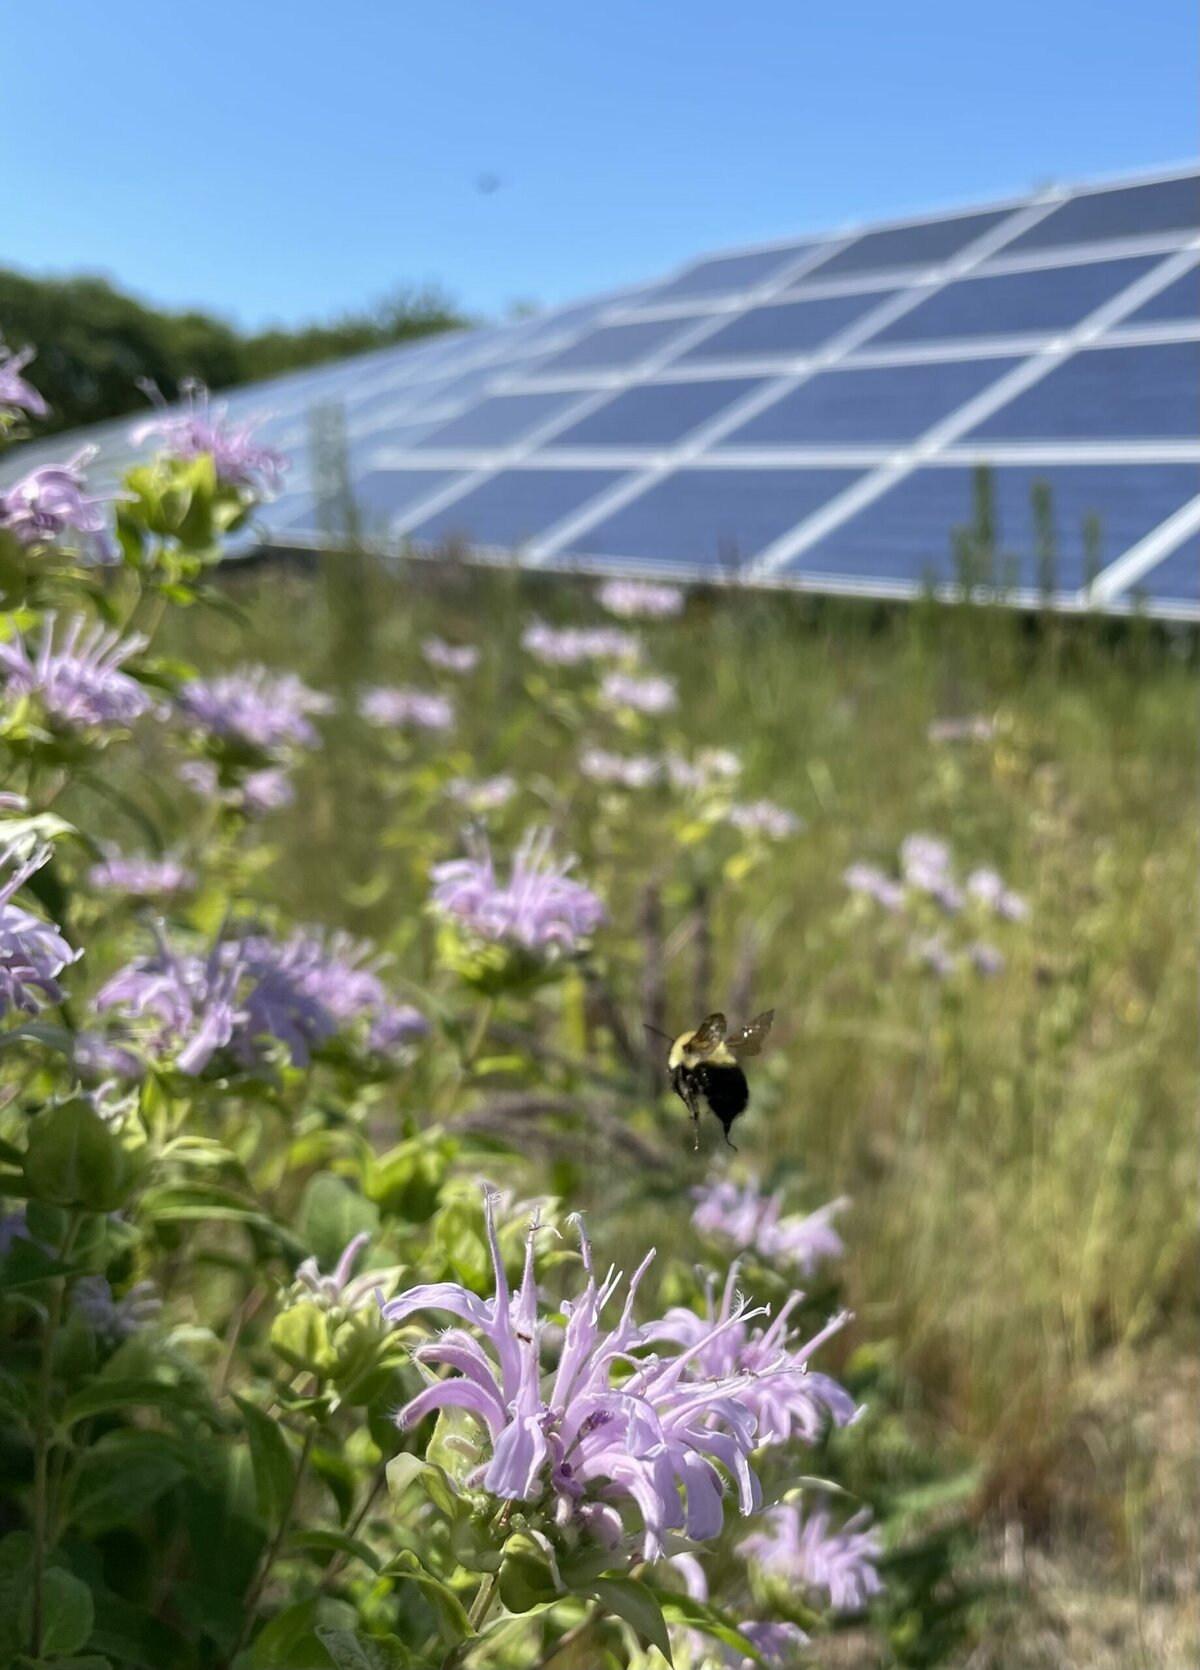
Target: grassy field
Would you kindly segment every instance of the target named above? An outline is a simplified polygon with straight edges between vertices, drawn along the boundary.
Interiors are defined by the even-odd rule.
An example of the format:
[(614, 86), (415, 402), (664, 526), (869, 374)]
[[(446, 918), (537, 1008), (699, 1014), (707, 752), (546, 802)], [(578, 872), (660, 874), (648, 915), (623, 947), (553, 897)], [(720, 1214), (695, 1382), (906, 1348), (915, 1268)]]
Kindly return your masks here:
[[(857, 1316), (848, 1350), (884, 1363), (898, 1390), (903, 1441), (961, 1480), (960, 1503), (979, 1535), (969, 1565), (987, 1584), (971, 1664), (1188, 1664), (1200, 1653), (1195, 1411), (1197, 1380), (1196, 645), (1141, 623), (1032, 622), (994, 611), (921, 605), (895, 612), (755, 594), (694, 594), (681, 621), (638, 623), (647, 667), (678, 680), (679, 708), (660, 717), (613, 716), (596, 703), (594, 671), (546, 668), (519, 646), (528, 622), (600, 623), (592, 585), (445, 565), (385, 572), (357, 555), (302, 568), (257, 568), (227, 582), (240, 622), (198, 609), (177, 616), (164, 649), (206, 670), (251, 656), (344, 699), (301, 778), (296, 806), (274, 816), (257, 892), (306, 920), (343, 924), (394, 951), (398, 975), (436, 1015), (427, 868), (460, 852), (464, 810), (445, 794), (448, 779), (511, 773), (519, 789), (487, 822), (498, 853), (532, 823), (548, 823), (610, 908), (594, 981), (569, 983), (519, 1017), (544, 1060), (537, 1095), (481, 1012), (477, 1121), (524, 1129), (529, 1181), (591, 1209), (608, 1242), (672, 1238), (688, 1256), (687, 1186), (715, 1168), (785, 1183), (808, 1206), (846, 1194), (844, 1287)], [(919, 832), (950, 842), (959, 876), (990, 866), (1029, 904), (1029, 916), (987, 932), (1006, 965), (988, 977), (964, 963), (943, 978), (914, 949), (938, 913), (914, 924), (846, 889), (846, 866), (866, 861), (894, 874), (901, 840)], [(641, 1018), (660, 1013), (677, 1029), (719, 1005), (739, 1019), (772, 1004), (778, 1019), (733, 1156), (708, 1131), (699, 1157), (642, 1044)], [(658, 787), (624, 791), (589, 781), (577, 763), (588, 744), (630, 754), (730, 747), (744, 760), (738, 801), (768, 798), (806, 820), (797, 836), (748, 844)], [(456, 700), (456, 725), (447, 733), (389, 737), (352, 716), (356, 694), (374, 683), (442, 688)], [(430, 673), (418, 650), (430, 633), (483, 648), (481, 667), (467, 676)], [(440, 1087), (417, 1077), (414, 1108), (379, 1107), (381, 1123), (436, 1116)], [(977, 716), (989, 723), (976, 740), (930, 742), (931, 722)], [(965, 947), (972, 934), (957, 917), (944, 930)]]

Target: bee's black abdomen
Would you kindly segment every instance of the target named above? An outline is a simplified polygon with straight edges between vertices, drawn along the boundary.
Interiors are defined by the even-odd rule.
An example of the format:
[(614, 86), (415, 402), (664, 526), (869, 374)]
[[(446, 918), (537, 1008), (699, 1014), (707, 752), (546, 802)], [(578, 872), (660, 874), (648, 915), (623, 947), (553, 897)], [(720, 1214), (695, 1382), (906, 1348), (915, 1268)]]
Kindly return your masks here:
[(745, 1075), (739, 1065), (719, 1065), (707, 1062), (694, 1068), (694, 1078), (709, 1107), (724, 1129), (727, 1138), (732, 1123), (746, 1108), (749, 1098), (749, 1086)]

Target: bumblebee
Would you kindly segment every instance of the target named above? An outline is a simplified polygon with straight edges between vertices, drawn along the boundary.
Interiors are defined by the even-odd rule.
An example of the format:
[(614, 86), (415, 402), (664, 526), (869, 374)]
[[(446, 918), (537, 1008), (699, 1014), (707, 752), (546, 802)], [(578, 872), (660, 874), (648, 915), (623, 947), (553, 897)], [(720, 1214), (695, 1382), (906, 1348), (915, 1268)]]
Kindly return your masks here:
[(686, 1106), (694, 1124), (696, 1151), (700, 1143), (700, 1106), (705, 1104), (721, 1124), (726, 1145), (737, 1151), (729, 1135), (734, 1120), (744, 1112), (749, 1100), (749, 1085), (738, 1058), (758, 1054), (773, 1022), (774, 1009), (761, 1013), (734, 1035), (728, 1035), (726, 1017), (718, 1012), (707, 1016), (696, 1029), (681, 1034), (673, 1040), (647, 1024), (647, 1030), (670, 1045), (667, 1061), (672, 1087)]

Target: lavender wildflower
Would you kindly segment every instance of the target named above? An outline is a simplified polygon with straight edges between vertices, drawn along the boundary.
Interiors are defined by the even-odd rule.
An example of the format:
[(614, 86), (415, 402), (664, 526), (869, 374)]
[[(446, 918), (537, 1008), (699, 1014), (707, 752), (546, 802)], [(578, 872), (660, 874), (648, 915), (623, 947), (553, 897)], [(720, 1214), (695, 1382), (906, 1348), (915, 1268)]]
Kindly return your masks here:
[(489, 1437), (492, 1455), (477, 1468), (473, 1480), (498, 1499), (541, 1502), (562, 1527), (573, 1523), (614, 1548), (623, 1534), (620, 1507), (636, 1507), (641, 1523), (638, 1538), (643, 1559), (659, 1559), (672, 1530), (702, 1540), (720, 1534), (724, 1485), (718, 1465), (735, 1477), (742, 1512), (752, 1511), (761, 1494), (750, 1463), (755, 1421), (740, 1401), (747, 1377), (695, 1381), (685, 1378), (696, 1349), (665, 1360), (653, 1356), (629, 1367), (629, 1353), (644, 1337), (632, 1319), (633, 1297), (653, 1254), (648, 1255), (631, 1280), (621, 1315), (613, 1329), (602, 1328), (600, 1314), (622, 1280), (613, 1270), (598, 1284), (586, 1235), (579, 1223), (586, 1286), (578, 1299), (562, 1307), (569, 1317), (556, 1371), (544, 1381), (541, 1360), (542, 1322), (534, 1274), (535, 1221), (527, 1240), (524, 1276), (518, 1292), (511, 1296), (497, 1238), (491, 1192), (485, 1194), (485, 1215), (495, 1277), (495, 1296), (484, 1300), (460, 1284), (444, 1282), (415, 1287), (381, 1307), (386, 1321), (400, 1324), (420, 1310), (447, 1310), (474, 1329), (453, 1328), (413, 1353), (421, 1366), (444, 1365), (456, 1371), (452, 1378), (433, 1381), (399, 1413), (399, 1424), (411, 1428), (433, 1410), (456, 1406), (471, 1413)]
[(161, 1311), (161, 1302), (151, 1281), (135, 1283), (118, 1301), (108, 1280), (101, 1274), (79, 1278), (73, 1290), (72, 1299), (74, 1308), (101, 1345), (111, 1349), (151, 1324)]
[(535, 954), (575, 952), (605, 918), (605, 909), (593, 892), (567, 874), (575, 860), (553, 861), (550, 855), (550, 831), (529, 831), (515, 854), (508, 883), (498, 881), (490, 848), (486, 840), (477, 837), (470, 857), (436, 865), (433, 870), (433, 906), (482, 940), (509, 942)]
[[(52, 857), (49, 845), (28, 850), (26, 843), (12, 842), (0, 852), (0, 1014), (16, 1011), (34, 1015), (46, 1005), (61, 1002), (63, 993), (57, 976), (84, 953), (72, 949), (54, 924), (45, 922), (12, 901), (14, 895)], [(3, 872), (11, 866), (11, 871), (5, 878)]]
[(727, 815), (727, 821), (743, 833), (761, 835), (770, 840), (782, 840), (799, 833), (805, 826), (804, 820), (794, 813), (765, 800), (731, 807)]
[(83, 469), (95, 456), (96, 448), (83, 448), (67, 463), (36, 468), (6, 492), (0, 492), (0, 529), (6, 529), (25, 547), (40, 547), (75, 534), (81, 537), (80, 559), (88, 565), (104, 565), (119, 561), (119, 553), (109, 530), (107, 508), (110, 499), (84, 493)]
[(89, 626), (84, 616), (71, 617), (60, 647), (54, 647), (55, 613), (46, 611), (37, 656), (32, 656), (19, 630), (0, 645), (0, 678), (8, 695), (38, 697), (48, 720), (64, 729), (77, 731), (128, 725), (146, 713), (163, 711), (139, 682), (120, 670), (122, 664), (145, 647), (146, 640), (137, 634), (124, 637), (97, 624)]
[(994, 869), (982, 868), (974, 871), (968, 878), (966, 884), (966, 892), (992, 910), (996, 916), (1009, 921), (1019, 921), (1027, 919), (1029, 912), (1028, 904), (1022, 897), (1010, 891), (999, 874)]
[(206, 455), (213, 459), (217, 481), (262, 499), (277, 493), (290, 462), (284, 453), (250, 439), (257, 424), (231, 425), (226, 421), (226, 407), (211, 407), (207, 388), (190, 380), (180, 385), (188, 410), (172, 415), (158, 396), (162, 414), (136, 426), (129, 437), (136, 446), (150, 436), (158, 437), (169, 454), (185, 463)]
[(380, 1006), (370, 1026), (367, 1036), (367, 1048), (375, 1054), (386, 1056), (399, 1053), (429, 1033), (431, 1029), (428, 1020), (415, 1006), (388, 1002)]
[(29, 1232), (26, 1219), (26, 1211), (24, 1207), (0, 1215), (0, 1258), (6, 1256), (17, 1241), (24, 1241), (33, 1244), (33, 1238)]
[(556, 629), (542, 622), (535, 622), (525, 630), (521, 638), (522, 648), (549, 665), (570, 666), (596, 659), (620, 659), (635, 660), (640, 652), (637, 637), (618, 629), (605, 627)]
[(668, 755), (665, 762), (668, 778), (674, 788), (702, 793), (722, 781), (732, 781), (740, 774), (742, 767), (739, 757), (729, 749), (701, 749), (692, 761), (675, 754)]
[(241, 812), (249, 818), (257, 818), (292, 804), (295, 798), (295, 788), (284, 767), (279, 766), (265, 767), (247, 773), (238, 783), (222, 789), (217, 764), (208, 758), (185, 761), (178, 769), (178, 777), (204, 799), (219, 800), (221, 804)]
[(639, 788), (651, 785), (660, 777), (662, 768), (658, 761), (649, 756), (624, 757), (595, 747), (586, 747), (580, 755), (579, 766), (582, 773), (594, 781), (605, 783), (616, 783), (626, 788)]
[(330, 698), (312, 690), (293, 674), (273, 675), (263, 667), (248, 667), (208, 680), (191, 680), (179, 691), (179, 704), (183, 713), (198, 730), (221, 741), (271, 755), (291, 744), (314, 748), (320, 741), (308, 715), (329, 713), (333, 705)]
[(943, 935), (939, 933), (913, 941), (912, 948), (919, 960), (923, 963), (942, 979), (952, 977), (957, 967), (956, 961)]
[(411, 727), (433, 731), (445, 731), (454, 725), (455, 714), (453, 703), (445, 696), (437, 693), (405, 688), (374, 687), (364, 692), (359, 704), (360, 715), (369, 723), (384, 728)]
[(173, 858), (158, 859), (137, 855), (128, 856), (112, 851), (107, 858), (91, 867), (88, 872), (88, 884), (96, 890), (121, 894), (140, 899), (163, 899), (190, 890), (195, 886), (195, 874)]
[(446, 795), (475, 814), (482, 814), (505, 805), (515, 793), (518, 786), (515, 778), (507, 774), (499, 774), (492, 777), (475, 781), (462, 777), (457, 777), (448, 781), (445, 788)]
[(671, 1342), (694, 1353), (687, 1377), (718, 1379), (744, 1374), (752, 1377), (741, 1402), (754, 1413), (757, 1445), (783, 1444), (797, 1437), (810, 1444), (816, 1442), (828, 1420), (837, 1425), (849, 1425), (859, 1412), (852, 1398), (838, 1382), (826, 1374), (810, 1372), (809, 1360), (821, 1346), (851, 1320), (849, 1311), (833, 1317), (816, 1335), (798, 1348), (793, 1348), (787, 1320), (804, 1295), (794, 1291), (769, 1326), (751, 1328), (735, 1289), (739, 1268), (736, 1260), (730, 1268), (720, 1307), (715, 1309), (710, 1287), (705, 1318), (679, 1306), (642, 1331), (647, 1343)]
[(766, 1575), (780, 1579), (792, 1587), (826, 1591), (831, 1607), (838, 1612), (862, 1612), (872, 1597), (884, 1589), (876, 1567), (883, 1551), (877, 1535), (869, 1526), (870, 1511), (863, 1509), (838, 1529), (831, 1528), (829, 1516), (824, 1508), (804, 1519), (798, 1506), (786, 1504), (771, 1509), (766, 1516), (767, 1528), (744, 1538), (739, 1550), (759, 1565)]
[(805, 1275), (811, 1274), (823, 1260), (840, 1256), (845, 1247), (831, 1220), (850, 1203), (842, 1196), (807, 1215), (782, 1215), (783, 1190), (766, 1197), (753, 1177), (740, 1189), (731, 1179), (720, 1179), (692, 1190), (697, 1203), (691, 1219), (696, 1230), (724, 1238), (740, 1249), (751, 1249), (765, 1260), (788, 1263)]
[(429, 666), (442, 670), (455, 673), (469, 673), (478, 665), (481, 653), (478, 647), (471, 645), (452, 645), (436, 637), (431, 637), (422, 644), (422, 653)]
[(604, 676), (601, 686), (601, 698), (606, 705), (614, 708), (631, 710), (650, 715), (657, 715), (673, 710), (677, 704), (676, 688), (672, 680), (660, 675), (637, 677), (618, 672), (612, 672)]
[(904, 880), (910, 887), (930, 895), (949, 912), (957, 912), (963, 905), (963, 896), (953, 879), (950, 849), (943, 841), (927, 835), (916, 834), (905, 837), (900, 850), (900, 866)]
[(1002, 972), (1005, 966), (1005, 957), (999, 949), (983, 941), (978, 941), (971, 944), (967, 950), (968, 958), (979, 973), (986, 976), (993, 976)]
[(141, 1078), (144, 1071), (143, 1063), (133, 1049), (119, 1039), (110, 1038), (96, 1032), (82, 1031), (73, 1035), (72, 1058), (75, 1071), (82, 1078), (116, 1079), (133, 1081)]
[(902, 886), (874, 865), (863, 863), (854, 863), (843, 872), (843, 881), (850, 890), (871, 898), (888, 910), (893, 913), (904, 909), (905, 893)]
[(22, 410), (29, 415), (40, 418), (48, 415), (49, 408), (39, 391), (20, 374), (35, 356), (36, 350), (29, 346), (15, 354), (0, 343), (0, 419), (9, 411)]
[(600, 603), (607, 611), (621, 618), (664, 618), (676, 616), (681, 612), (685, 599), (684, 591), (676, 587), (637, 581), (612, 580), (601, 586), (597, 594)]
[(223, 954), (225, 948), (219, 944), (206, 956), (176, 952), (157, 928), (158, 954), (136, 958), (104, 984), (93, 1001), (99, 1012), (114, 1009), (129, 1022), (148, 1022), (147, 1047), (160, 1058), (173, 1058), (176, 1069), (189, 1076), (197, 1076), (248, 1022), (247, 1012), (237, 999), (244, 971), (239, 962)]
[(311, 1256), (302, 1261), (296, 1269), (297, 1297), (311, 1297), (324, 1309), (349, 1314), (369, 1304), (373, 1305), (378, 1287), (378, 1274), (372, 1271), (352, 1280), (352, 1272), (359, 1253), (370, 1242), (370, 1233), (363, 1231), (353, 1237), (343, 1250), (333, 1271), (324, 1275), (320, 1272), (316, 1257)]

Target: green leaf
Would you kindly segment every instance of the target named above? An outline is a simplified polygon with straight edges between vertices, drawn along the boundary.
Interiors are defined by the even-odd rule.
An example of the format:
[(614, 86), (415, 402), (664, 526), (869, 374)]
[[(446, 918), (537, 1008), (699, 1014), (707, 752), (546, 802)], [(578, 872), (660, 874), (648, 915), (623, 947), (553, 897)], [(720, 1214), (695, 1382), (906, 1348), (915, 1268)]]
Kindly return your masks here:
[(29, 1640), (21, 1621), (22, 1603), (29, 1592), (34, 1556), (34, 1539), (27, 1531), (12, 1531), (0, 1541), (0, 1664), (7, 1664), (11, 1658)]
[(136, 1522), (142, 1513), (184, 1478), (188, 1471), (175, 1440), (163, 1433), (122, 1429), (102, 1436), (84, 1455), (72, 1501), (73, 1520), (90, 1536)]
[(316, 1173), (305, 1190), (299, 1214), (299, 1233), (315, 1255), (321, 1269), (331, 1269), (337, 1262), (349, 1241), (362, 1230), (373, 1233), (379, 1225), (378, 1209), (333, 1172)]
[(403, 1550), (385, 1569), (387, 1574), (401, 1580), (409, 1580), (416, 1584), (437, 1615), (440, 1632), (449, 1647), (454, 1647), (475, 1633), (461, 1601), (449, 1586), (425, 1570), (411, 1550)]
[(330, 1340), (327, 1314), (315, 1303), (305, 1300), (292, 1305), (279, 1313), (272, 1324), (270, 1342), (273, 1348), (291, 1367), (323, 1376), (336, 1366), (337, 1354)]
[(742, 1633), (732, 1619), (717, 1608), (685, 1596), (672, 1596), (662, 1600), (662, 1611), (667, 1622), (692, 1629), (704, 1634), (726, 1646), (742, 1658), (761, 1664), (765, 1663), (759, 1650), (751, 1640)]
[(249, 1657), (250, 1670), (336, 1670), (335, 1662), (314, 1628), (319, 1597), (312, 1596), (277, 1613), (255, 1638)]
[[(56, 1665), (63, 1656), (72, 1654), (85, 1645), (92, 1635), (94, 1620), (94, 1606), (91, 1592), (87, 1585), (69, 1572), (57, 1567), (50, 1567), (44, 1572), (43, 1595), (43, 1631), (42, 1660)], [(31, 1626), (33, 1596), (31, 1588), (25, 1597), (22, 1612), (27, 1636)]]
[(408, 1452), (396, 1456), (386, 1465), (386, 1475), (389, 1493), (398, 1506), (410, 1488), (416, 1484), (448, 1520), (454, 1520), (462, 1509), (462, 1501), (456, 1494), (453, 1484), (440, 1467)]
[(292, 1499), (296, 1481), (295, 1465), (285, 1435), (280, 1425), (248, 1399), (236, 1394), (233, 1398), (245, 1419), (255, 1482), (257, 1505), (260, 1513), (269, 1524), (280, 1524)]
[(13, 1241), (7, 1253), (0, 1262), (0, 1291), (12, 1291), (35, 1286), (60, 1276), (72, 1273), (74, 1266), (61, 1261), (47, 1252), (43, 1246), (35, 1241), (20, 1238)]
[(562, 1598), (546, 1558), (529, 1548), (506, 1548), (499, 1576), (499, 1592), (504, 1605), (510, 1612), (520, 1614)]
[(332, 1555), (340, 1553), (360, 1561), (377, 1575), (382, 1569), (383, 1561), (368, 1544), (344, 1533), (330, 1530), (315, 1530), (304, 1532), (294, 1533), (289, 1540), (290, 1547), (299, 1552), (327, 1553)]
[(629, 1623), (641, 1640), (657, 1647), (672, 1666), (673, 1660), (668, 1629), (658, 1597), (647, 1585), (632, 1577), (605, 1577), (595, 1579), (586, 1587), (607, 1610)]
[(67, 1426), (102, 1413), (140, 1407), (152, 1407), (206, 1415), (212, 1425), (219, 1424), (216, 1412), (211, 1409), (200, 1390), (192, 1385), (150, 1379), (110, 1378), (100, 1376), (69, 1399), (63, 1413), (63, 1423)]
[(315, 1633), (328, 1652), (338, 1670), (414, 1670), (415, 1666), (424, 1670), (425, 1661), (417, 1659), (408, 1647), (394, 1634), (383, 1637), (363, 1637), (353, 1631), (318, 1625)]
[(24, 1166), (26, 1180), (33, 1194), (54, 1204), (105, 1212), (116, 1209), (125, 1201), (133, 1178), (133, 1165), (119, 1138), (84, 1099), (77, 1098), (46, 1108), (30, 1122)]

